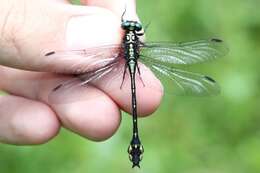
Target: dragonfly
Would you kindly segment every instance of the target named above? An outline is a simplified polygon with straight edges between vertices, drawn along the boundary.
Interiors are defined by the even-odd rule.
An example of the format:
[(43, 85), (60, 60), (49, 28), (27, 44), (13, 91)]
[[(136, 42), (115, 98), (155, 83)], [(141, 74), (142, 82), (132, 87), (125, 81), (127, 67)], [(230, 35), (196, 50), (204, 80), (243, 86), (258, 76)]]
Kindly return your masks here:
[[(96, 80), (100, 80), (115, 70), (121, 69), (122, 81), (120, 88), (122, 88), (126, 75), (126, 74), (130, 76), (131, 88), (131, 110), (133, 127), (132, 132), (132, 137), (127, 151), (128, 151), (129, 158), (132, 163), (132, 167), (140, 167), (140, 163), (143, 157), (144, 149), (139, 136), (138, 129), (138, 120), (136, 90), (136, 74), (142, 79), (140, 70), (139, 61), (152, 70), (160, 79), (163, 78), (171, 82), (172, 90), (185, 95), (193, 95), (197, 96), (208, 95), (215, 95), (220, 92), (220, 88), (218, 84), (215, 80), (208, 76), (183, 70), (179, 67), (210, 61), (222, 57), (227, 54), (228, 49), (222, 40), (214, 38), (210, 39), (196, 41), (175, 43), (167, 42), (141, 42), (140, 37), (144, 35), (144, 30), (140, 22), (129, 20), (125, 20), (122, 15), (121, 22), (121, 28), (125, 31), (122, 42), (121, 44), (114, 44), (76, 50), (50, 51), (44, 55), (49, 57), (54, 56), (80, 56), (84, 59), (94, 59), (95, 67), (90, 70), (86, 70), (83, 74), (77, 75), (76, 79), (73, 79), (60, 84), (53, 89), (53, 93), (59, 92), (75, 86), (75, 80), (80, 80), (79, 85), (81, 86), (85, 86)], [(147, 85), (143, 82), (144, 87)]]

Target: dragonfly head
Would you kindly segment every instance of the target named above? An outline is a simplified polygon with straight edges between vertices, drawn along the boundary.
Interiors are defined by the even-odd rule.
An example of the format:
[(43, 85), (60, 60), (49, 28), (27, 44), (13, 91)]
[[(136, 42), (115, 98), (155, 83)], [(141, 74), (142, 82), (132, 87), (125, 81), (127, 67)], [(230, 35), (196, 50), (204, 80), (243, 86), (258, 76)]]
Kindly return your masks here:
[(129, 159), (133, 164), (132, 166), (133, 168), (136, 167), (136, 166), (140, 168), (140, 165), (139, 164), (143, 157), (144, 148), (143, 147), (140, 143), (133, 143), (133, 139), (132, 141), (128, 148)]
[(133, 31), (137, 31), (137, 32), (142, 30), (142, 26), (139, 22), (135, 21), (131, 21), (125, 20), (127, 21), (122, 21), (121, 27), (123, 28), (121, 29)]

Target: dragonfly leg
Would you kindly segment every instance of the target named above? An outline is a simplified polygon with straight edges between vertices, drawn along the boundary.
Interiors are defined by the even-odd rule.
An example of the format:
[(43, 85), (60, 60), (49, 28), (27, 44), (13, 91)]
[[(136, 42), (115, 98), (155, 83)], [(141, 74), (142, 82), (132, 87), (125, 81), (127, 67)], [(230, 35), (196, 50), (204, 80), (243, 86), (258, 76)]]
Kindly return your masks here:
[(137, 64), (137, 71), (140, 79), (143, 85), (144, 88), (145, 86), (145, 84), (142, 78), (140, 70), (138, 63)]
[(144, 34), (146, 32), (151, 23), (152, 22), (150, 22), (146, 24), (144, 28)]
[(143, 36), (144, 34), (144, 32), (140, 32), (142, 33), (136, 33), (137, 36)]
[(121, 90), (125, 79), (127, 67), (127, 64), (125, 64), (124, 69), (122, 81), (120, 87)]

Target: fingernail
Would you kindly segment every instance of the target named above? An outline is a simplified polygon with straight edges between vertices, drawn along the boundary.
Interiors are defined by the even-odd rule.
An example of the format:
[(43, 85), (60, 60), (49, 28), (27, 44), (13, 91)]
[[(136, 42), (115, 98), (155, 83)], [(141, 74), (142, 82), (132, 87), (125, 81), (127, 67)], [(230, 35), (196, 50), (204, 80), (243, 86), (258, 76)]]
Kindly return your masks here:
[(121, 35), (120, 20), (111, 14), (105, 13), (107, 14), (101, 14), (85, 16), (72, 17), (68, 22), (67, 25), (66, 39), (67, 47), (71, 49), (76, 49), (89, 47), (93, 47), (99, 45), (109, 44), (114, 43), (119, 43), (121, 39)]

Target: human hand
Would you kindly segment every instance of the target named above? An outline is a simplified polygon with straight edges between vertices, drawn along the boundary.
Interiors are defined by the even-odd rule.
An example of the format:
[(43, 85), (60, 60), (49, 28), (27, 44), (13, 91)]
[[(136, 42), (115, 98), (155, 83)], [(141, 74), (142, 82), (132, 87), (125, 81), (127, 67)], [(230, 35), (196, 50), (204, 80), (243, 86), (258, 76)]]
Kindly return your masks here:
[[(54, 87), (63, 81), (73, 77), (58, 75), (52, 72), (66, 73), (69, 74), (74, 72), (78, 68), (83, 68), (88, 65), (87, 63), (72, 65), (79, 61), (78, 57), (73, 57), (66, 61), (61, 58), (49, 59), (45, 57), (43, 52), (59, 49), (81, 49), (87, 47), (94, 47), (105, 43), (109, 44), (121, 43), (122, 31), (120, 27), (120, 17), (126, 5), (129, 17), (137, 18), (135, 12), (135, 2), (131, 0), (113, 0), (109, 1), (103, 0), (96, 1), (94, 0), (82, 1), (82, 4), (97, 6), (78, 6), (69, 4), (67, 1), (59, 0), (30, 0), (20, 1), (19, 0), (9, 1), (1, 0), (0, 31), (1, 35), (0, 40), (0, 88), (10, 94), (8, 95), (0, 96), (0, 141), (5, 143), (21, 145), (38, 144), (46, 142), (56, 136), (62, 126), (82, 136), (95, 141), (104, 140), (113, 135), (119, 126), (121, 118), (120, 109), (131, 113), (131, 96), (119, 90), (111, 92), (101, 84), (83, 88), (79, 92), (88, 94), (76, 94), (78, 102), (64, 103), (55, 104), (49, 102), (48, 97)], [(162, 94), (161, 85), (154, 77), (152, 73), (148, 72), (141, 75), (146, 82), (153, 82), (158, 89), (157, 91), (147, 87), (141, 88), (137, 88), (138, 92), (137, 98), (139, 115), (149, 115), (157, 108), (160, 102)], [(121, 81), (111, 81), (110, 85), (114, 86), (119, 88)], [(75, 95), (68, 93), (64, 97), (75, 97)], [(89, 97), (89, 95), (95, 95), (95, 97)], [(124, 86), (125, 87), (130, 90), (130, 87)]]

